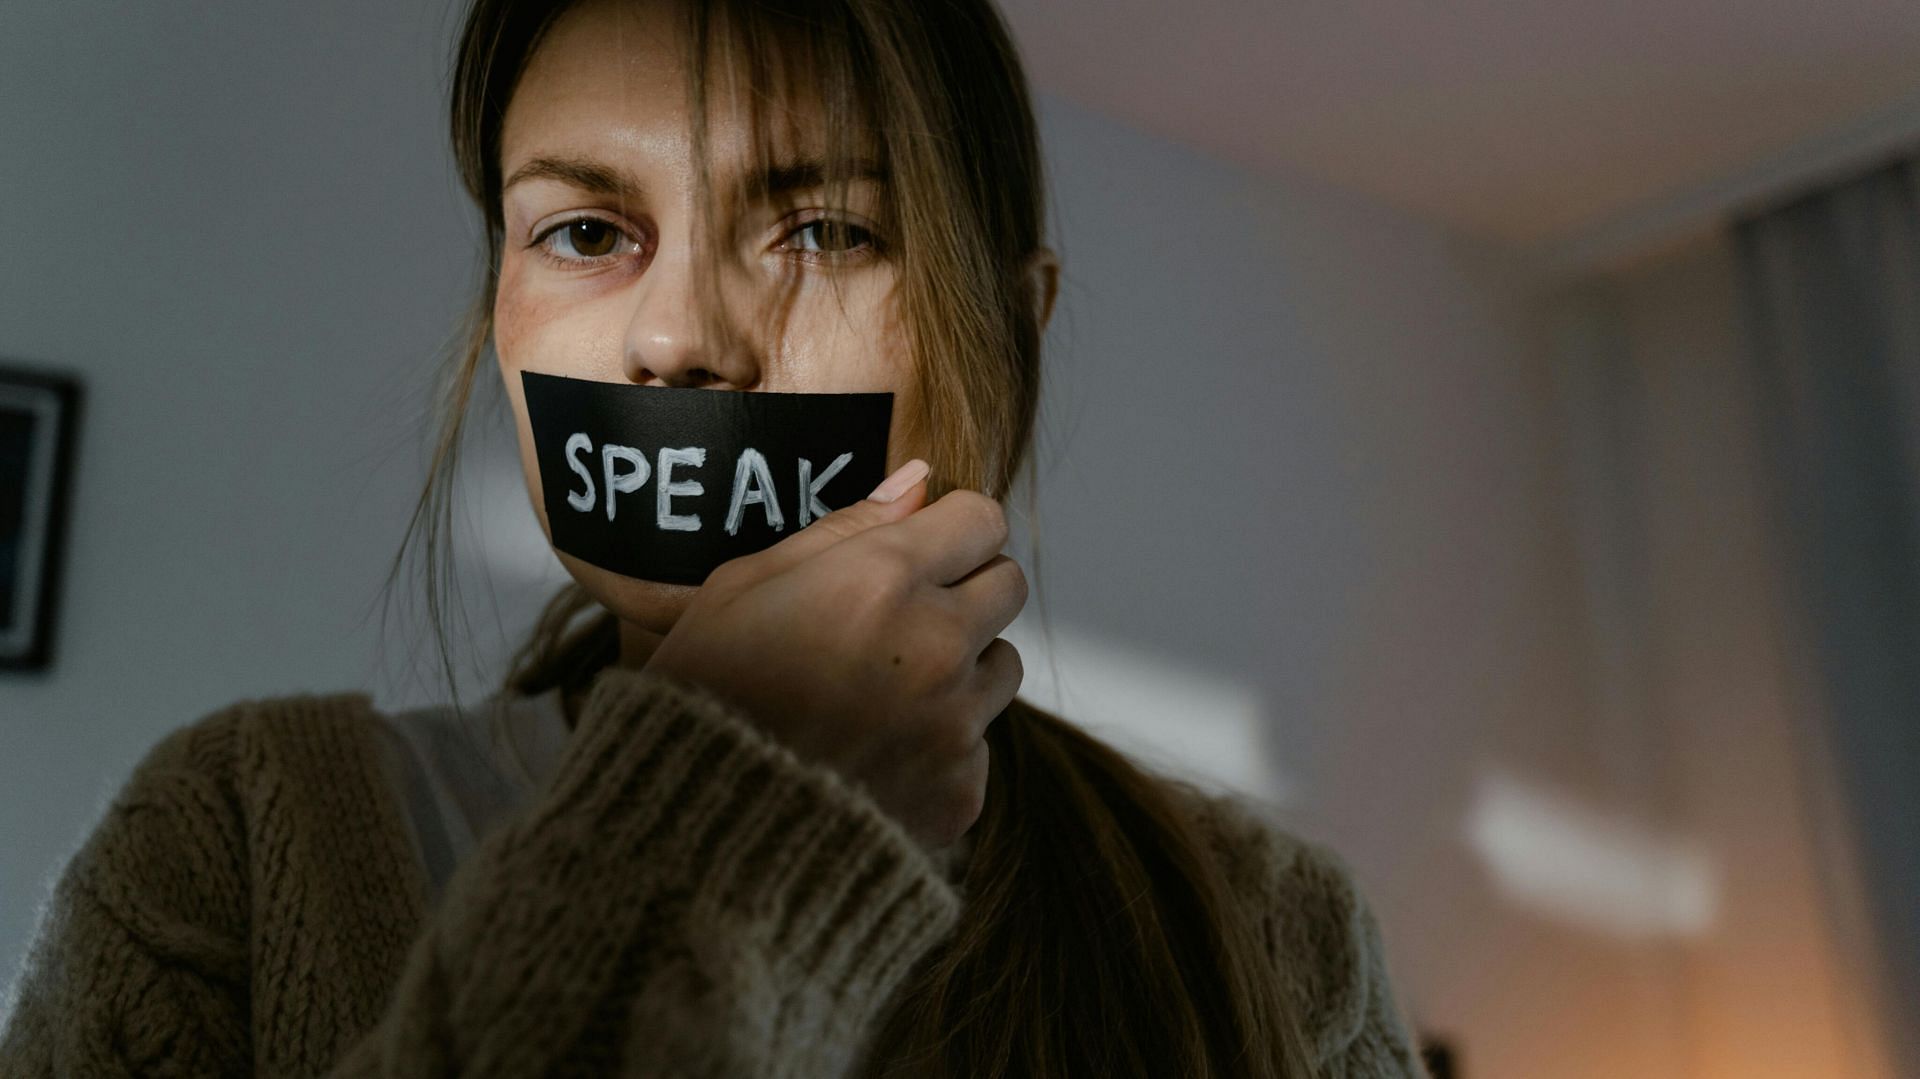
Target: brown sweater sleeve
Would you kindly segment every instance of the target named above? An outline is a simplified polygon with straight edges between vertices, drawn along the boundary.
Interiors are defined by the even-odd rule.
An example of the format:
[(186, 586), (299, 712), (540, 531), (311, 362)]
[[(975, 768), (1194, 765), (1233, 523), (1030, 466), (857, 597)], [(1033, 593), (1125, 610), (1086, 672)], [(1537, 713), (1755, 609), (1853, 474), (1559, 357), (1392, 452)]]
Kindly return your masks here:
[[(899, 827), (827, 770), (803, 764), (709, 694), (638, 672), (610, 670), (600, 676), (561, 764), (540, 799), (484, 841), (455, 875), (413, 947), (381, 1018), (332, 1068), (335, 1076), (620, 1074), (630, 1076), (824, 1076), (842, 1074), (856, 1061), (874, 1017), (911, 966), (957, 918), (958, 896)], [(68, 875), (40, 944), (47, 949), (0, 1050), (0, 1071), (8, 1075), (248, 1074), (245, 1007), (246, 947), (218, 928), (244, 926), (244, 909), (211, 909), (208, 904), (246, 902), (234, 883), (146, 866), (236, 828), (185, 790), (166, 760), (151, 760), (135, 776), (123, 805), (155, 800), (163, 817), (139, 823), (121, 811), (97, 832)]]
[(408, 960), (395, 1003), (337, 1074), (519, 1076), (567, 1073), (642, 1076), (830, 1076), (850, 1067), (876, 1014), (908, 969), (955, 922), (959, 898), (899, 826), (825, 770), (806, 766), (709, 695), (647, 675), (615, 670), (602, 673), (546, 796), (531, 811), (489, 838), (454, 876), (442, 905)]

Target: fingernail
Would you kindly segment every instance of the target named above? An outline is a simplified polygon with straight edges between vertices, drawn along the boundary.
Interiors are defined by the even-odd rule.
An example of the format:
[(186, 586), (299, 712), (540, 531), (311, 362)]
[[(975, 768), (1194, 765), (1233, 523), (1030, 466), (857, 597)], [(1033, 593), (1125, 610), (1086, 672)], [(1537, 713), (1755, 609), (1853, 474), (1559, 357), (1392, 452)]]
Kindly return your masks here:
[(931, 467), (923, 460), (916, 458), (903, 465), (882, 482), (868, 497), (873, 502), (890, 503), (904, 494), (928, 475)]

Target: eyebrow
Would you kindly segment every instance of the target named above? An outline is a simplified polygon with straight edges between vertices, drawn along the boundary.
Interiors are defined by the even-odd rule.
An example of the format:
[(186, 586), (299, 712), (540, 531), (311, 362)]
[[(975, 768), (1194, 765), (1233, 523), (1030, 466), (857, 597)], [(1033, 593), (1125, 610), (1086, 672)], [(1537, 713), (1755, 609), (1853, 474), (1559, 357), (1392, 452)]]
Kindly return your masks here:
[(535, 179), (552, 179), (595, 193), (625, 196), (638, 196), (643, 189), (637, 178), (628, 172), (587, 158), (573, 157), (536, 157), (515, 170), (501, 186), (504, 191), (523, 181)]
[[(824, 187), (826, 182), (826, 171), (824, 163), (812, 159), (775, 164), (743, 185), (743, 194), (750, 202), (770, 198), (796, 191)], [(886, 171), (871, 159), (858, 159), (852, 163), (849, 179), (853, 182), (864, 181), (884, 186), (887, 181)]]
[[(588, 158), (544, 156), (532, 159), (514, 171), (501, 186), (503, 191), (522, 181), (533, 179), (553, 179), (590, 192), (637, 200), (645, 188), (631, 172)], [(774, 164), (741, 185), (741, 195), (749, 201), (768, 199), (798, 191), (825, 186), (826, 170), (824, 163), (809, 159)], [(886, 185), (887, 173), (877, 162), (863, 158), (852, 162), (851, 180)]]

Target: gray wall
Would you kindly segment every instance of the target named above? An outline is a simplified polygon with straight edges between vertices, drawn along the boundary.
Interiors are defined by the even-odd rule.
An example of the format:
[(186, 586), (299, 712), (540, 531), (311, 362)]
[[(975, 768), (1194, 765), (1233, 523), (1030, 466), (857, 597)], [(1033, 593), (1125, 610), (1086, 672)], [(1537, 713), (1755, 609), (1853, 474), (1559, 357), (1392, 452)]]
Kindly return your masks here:
[(78, 372), (88, 389), (55, 668), (48, 675), (0, 677), (0, 950), (11, 969), (50, 874), (85, 832), (136, 757), (168, 730), (241, 696), (365, 686), (374, 677), (377, 642), (367, 618), (419, 472), (415, 421), (428, 402), (426, 374), (471, 276), (468, 231), (438, 130), (440, 17), (436, 4), (7, 4), (0, 25), (0, 358)]
[[(1042, 99), (1066, 271), (1041, 437), (1041, 594), (1056, 629), (1120, 654), (1147, 655), (1253, 703), (1277, 798), (1293, 823), (1346, 853), (1381, 912), (1404, 995), (1421, 1021), (1461, 1036), (1480, 1074), (1654, 1074), (1676, 1051), (1662, 1022), (1600, 1004), (1669, 973), (1639, 945), (1525, 913), (1504, 899), (1461, 834), (1490, 762), (1588, 798), (1620, 795), (1620, 783), (1576, 750), (1596, 741), (1580, 676), (1552, 451), (1521, 293), (1500, 256), (1373, 203), (1308, 183), (1255, 178), (1053, 99)], [(418, 481), (429, 370), (471, 281), (472, 231), (445, 162), (437, 89), (448, 15), (436, 4), (127, 5), (84, 2), (7, 8), (0, 33), (0, 355), (79, 371), (90, 389), (57, 667), (47, 676), (0, 680), (0, 961), (13, 968), (50, 882), (139, 755), (168, 730), (238, 697), (366, 687), (387, 705), (431, 699), (430, 668), (409, 680), (405, 629), (383, 642), (368, 615)], [(555, 579), (502, 438), (480, 445), (472, 480), (473, 567), (492, 570), (499, 613), (476, 591), (472, 651), (486, 671)], [(1608, 1071), (1567, 1059), (1577, 1043), (1623, 1046)], [(1174, 707), (1158, 721), (1175, 742), (1195, 718)], [(1169, 489), (1195, 508), (1175, 519), (1157, 512)]]

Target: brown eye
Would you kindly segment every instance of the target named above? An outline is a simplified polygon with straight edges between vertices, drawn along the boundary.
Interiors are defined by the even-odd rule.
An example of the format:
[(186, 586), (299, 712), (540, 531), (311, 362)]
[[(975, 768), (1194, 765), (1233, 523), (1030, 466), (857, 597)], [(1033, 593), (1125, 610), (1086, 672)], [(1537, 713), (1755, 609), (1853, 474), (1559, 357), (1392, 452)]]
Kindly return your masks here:
[(799, 251), (815, 256), (846, 254), (871, 244), (874, 238), (870, 230), (850, 222), (828, 218), (823, 218), (805, 223), (789, 234)]
[(566, 238), (573, 254), (579, 257), (598, 257), (611, 253), (619, 240), (619, 232), (605, 222), (597, 219), (580, 219), (569, 224), (566, 229)]
[(553, 226), (538, 236), (534, 243), (552, 262), (569, 267), (601, 266), (622, 255), (640, 252), (642, 245), (615, 222), (596, 217), (579, 217)]

